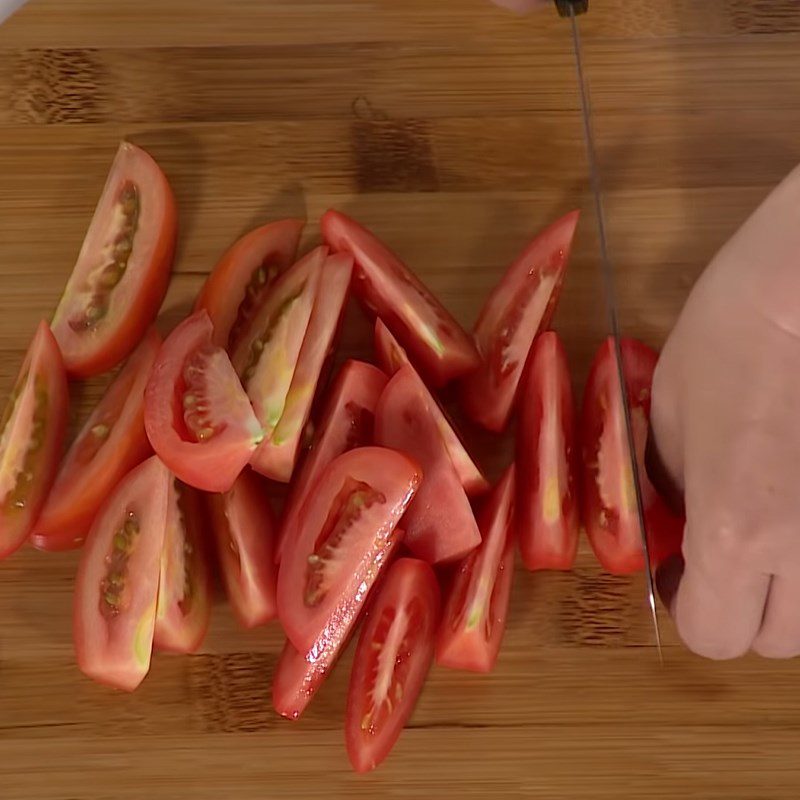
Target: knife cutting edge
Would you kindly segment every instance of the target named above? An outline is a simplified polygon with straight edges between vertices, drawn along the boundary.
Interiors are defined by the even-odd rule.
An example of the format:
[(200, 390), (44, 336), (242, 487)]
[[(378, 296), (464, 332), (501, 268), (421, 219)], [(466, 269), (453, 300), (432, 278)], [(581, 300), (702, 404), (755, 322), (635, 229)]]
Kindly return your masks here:
[(577, 15), (588, 11), (588, 0), (555, 0), (559, 15), (570, 18), (577, 74), (577, 79), (580, 93), (588, 164), (598, 226), (602, 274), (609, 328), (613, 339), (628, 449), (645, 565), (647, 597), (659, 660), (663, 665), (663, 659), (658, 615), (655, 598), (654, 578), (650, 558), (650, 551), (644, 519), (644, 510), (639, 472), (636, 458), (631, 413), (622, 362), (619, 325), (613, 268), (609, 258), (599, 170), (597, 164), (591, 116), (591, 106), (582, 56), (582, 47)]

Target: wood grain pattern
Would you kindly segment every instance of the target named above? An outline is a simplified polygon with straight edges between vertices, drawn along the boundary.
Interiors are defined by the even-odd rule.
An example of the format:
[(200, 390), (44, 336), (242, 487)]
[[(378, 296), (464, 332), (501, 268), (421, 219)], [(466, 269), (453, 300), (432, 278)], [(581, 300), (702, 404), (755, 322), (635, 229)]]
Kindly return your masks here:
[[(586, 211), (557, 319), (580, 387), (604, 326), (569, 30), (552, 12), (522, 20), (493, 9), (483, 0), (226, 0), (33, 0), (0, 31), (0, 389), (7, 390), (37, 319), (49, 316), (73, 263), (116, 144), (124, 136), (151, 149), (174, 184), (182, 216), (176, 272), (161, 319), (165, 330), (179, 318), (217, 257), (234, 238), (261, 221), (289, 214), (307, 216), (311, 243), (319, 214), (333, 204), (361, 218), (401, 252), (466, 325), (473, 321), (487, 290), (530, 235), (560, 212), (578, 206)], [(349, 653), (298, 724), (281, 721), (271, 710), (268, 685), (282, 643), (278, 629), (242, 633), (220, 602), (203, 652), (191, 658), (156, 656), (151, 674), (137, 693), (125, 697), (84, 680), (74, 665), (69, 625), (76, 554), (49, 555), (27, 550), (0, 564), (0, 796), (14, 800), (150, 800), (287, 797), (530, 798), (753, 800), (796, 798), (800, 777), (800, 667), (750, 658), (721, 665), (687, 655), (665, 619), (666, 665), (658, 668), (644, 611), (642, 579), (614, 579), (599, 572), (584, 542), (573, 574), (516, 574), (509, 627), (497, 670), (487, 678), (434, 669), (409, 728), (384, 768), (365, 778), (349, 773), (341, 728)], [(663, 340), (697, 274), (774, 183), (800, 159), (800, 7), (795, 0), (597, 0), (583, 24), (610, 229), (625, 330), (658, 346)], [(509, 458), (509, 444), (469, 431), (484, 462), (495, 475)], [(354, 308), (344, 334), (342, 352), (369, 355), (368, 328)], [(72, 389), (74, 422), (82, 418), (103, 387), (100, 381)]]

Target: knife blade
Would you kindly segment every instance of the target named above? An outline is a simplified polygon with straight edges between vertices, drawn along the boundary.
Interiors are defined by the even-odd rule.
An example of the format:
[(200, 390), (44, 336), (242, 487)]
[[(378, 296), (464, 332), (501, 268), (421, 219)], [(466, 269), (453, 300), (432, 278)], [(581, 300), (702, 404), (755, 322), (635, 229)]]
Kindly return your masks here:
[(600, 174), (597, 162), (589, 92), (584, 65), (581, 39), (577, 16), (588, 11), (588, 0), (555, 0), (560, 15), (570, 19), (578, 85), (580, 94), (589, 173), (598, 227), (601, 268), (609, 330), (613, 338), (618, 381), (624, 418), (624, 426), (628, 447), (628, 453), (645, 565), (647, 599), (659, 661), (663, 664), (663, 660), (658, 613), (655, 598), (655, 587), (650, 558), (650, 550), (645, 522), (641, 483), (636, 456), (630, 406), (624, 373), (620, 343), (620, 328), (613, 266), (609, 257)]

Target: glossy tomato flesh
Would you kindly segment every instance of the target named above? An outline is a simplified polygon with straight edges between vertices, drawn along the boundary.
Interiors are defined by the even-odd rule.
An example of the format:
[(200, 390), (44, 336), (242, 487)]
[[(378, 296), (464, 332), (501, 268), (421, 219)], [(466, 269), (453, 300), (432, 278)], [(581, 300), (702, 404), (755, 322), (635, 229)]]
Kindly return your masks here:
[(575, 411), (566, 352), (556, 332), (548, 331), (537, 337), (531, 353), (519, 400), (520, 414), (516, 448), (517, 478), (517, 525), (522, 561), (529, 570), (547, 569), (568, 570), (573, 566), (578, 546), (579, 524), (577, 462), (578, 455), (575, 434)]
[(335, 458), (321, 474), (314, 491), (301, 515), (297, 536), (287, 544), (278, 575), (278, 613), (287, 636), (298, 651), (304, 653), (323, 647), (332, 639), (343, 640), (358, 614), (398, 535), (396, 527), (413, 497), (422, 478), (420, 468), (404, 455), (384, 448), (366, 447), (349, 451)]
[[(300, 355), (307, 333), (318, 292), (320, 280), (328, 255), (327, 247), (318, 247), (295, 264), (278, 279), (262, 305), (252, 316), (232, 352), (232, 362), (250, 399), (257, 418), (264, 432), (264, 442), (271, 439), (284, 413)], [(279, 477), (277, 468), (270, 459), (271, 454), (260, 447), (251, 457), (252, 467), (268, 477)]]
[(207, 496), (214, 539), (223, 581), (232, 611), (242, 626), (248, 629), (265, 624), (275, 618), (277, 612), (276, 597), (276, 570), (274, 564), (275, 523), (263, 479), (248, 468), (241, 473), (230, 491), (223, 494), (212, 494)]
[[(467, 494), (474, 495), (488, 491), (490, 485), (467, 451), (460, 437), (444, 410), (418, 375), (419, 390), (424, 395), (439, 430), (452, 463)], [(405, 365), (414, 370), (406, 353), (382, 321), (378, 318), (375, 324), (375, 348), (378, 362), (385, 373), (391, 376)]]
[(376, 414), (375, 439), (377, 443), (406, 453), (421, 465), (424, 477), (421, 485), (403, 523), (406, 533), (405, 543), (415, 555), (434, 564), (458, 560), (464, 557), (481, 542), (480, 533), (467, 497), (455, 470), (417, 375), (407, 366), (398, 371), (389, 382), (379, 402)]
[(199, 648), (207, 632), (211, 610), (211, 573), (207, 548), (202, 500), (198, 491), (173, 478), (169, 488), (166, 523), (162, 553), (158, 598), (154, 634), (154, 647), (159, 650), (177, 653), (193, 653)]
[[(330, 636), (318, 642), (304, 656), (287, 640), (278, 662), (273, 680), (272, 694), (274, 707), (277, 712), (288, 719), (297, 720), (304, 711), (335, 666), (340, 655), (346, 648), (353, 632), (353, 626), (340, 626), (332, 631)], [(387, 563), (391, 560), (394, 551), (403, 538), (403, 531), (398, 531), (396, 535), (390, 538), (384, 559)]]
[(398, 739), (415, 706), (433, 659), (435, 631), (439, 623), (440, 609), (440, 595), (435, 575), (428, 563), (404, 557), (391, 566), (361, 632), (353, 664), (347, 702), (345, 733), (348, 756), (356, 772), (366, 772), (375, 768), (386, 758)]
[(300, 513), (308, 502), (309, 494), (322, 471), (334, 458), (344, 452), (371, 444), (374, 432), (374, 415), (378, 400), (387, 382), (385, 374), (372, 365), (350, 359), (340, 368), (321, 414), (312, 445), (292, 485), (292, 490), (286, 505), (276, 552), (276, 563), (280, 562), (286, 541), (296, 538)]
[(79, 667), (89, 678), (130, 692), (139, 685), (149, 670), (153, 640), (170, 483), (173, 477), (157, 456), (152, 456), (134, 469), (118, 484), (96, 516), (83, 548), (75, 588), (73, 629), (74, 643)]
[[(599, 561), (606, 570), (615, 574), (631, 573), (643, 569), (644, 560), (627, 436), (613, 340), (609, 338), (601, 345), (594, 359), (584, 393), (581, 424), (583, 467), (583, 520), (590, 542)], [(644, 453), (649, 422), (652, 379), (658, 356), (654, 350), (633, 339), (623, 339), (620, 344), (634, 436), (634, 444), (645, 515), (645, 524), (651, 556), (679, 552), (684, 521), (670, 512), (648, 479), (644, 465)]]
[(345, 255), (332, 255), (325, 261), (306, 334), (300, 350), (292, 379), (280, 418), (272, 433), (259, 447), (251, 461), (263, 473), (275, 480), (287, 483), (292, 476), (300, 447), (301, 440), (324, 368), (332, 351), (348, 295), (353, 267), (352, 257)]
[(145, 393), (145, 428), (154, 450), (179, 479), (193, 487), (209, 491), (227, 491), (248, 461), (263, 434), (245, 393), (224, 350), (212, 342), (212, 325), (206, 310), (200, 310), (179, 325), (166, 340), (156, 360)]
[(370, 311), (380, 316), (407, 349), (431, 382), (439, 386), (478, 368), (480, 360), (474, 344), (458, 323), (433, 294), (403, 262), (370, 232), (354, 220), (338, 211), (330, 210), (323, 215), (320, 225), (324, 239), (334, 251), (351, 253), (356, 263), (354, 290)]
[(33, 529), (31, 540), (36, 547), (46, 550), (60, 550), (74, 548), (81, 545), (98, 510), (113, 489), (128, 472), (153, 452), (144, 428), (144, 394), (151, 370), (161, 345), (161, 340), (156, 330), (151, 328), (106, 392), (81, 429), (62, 462), (50, 493)]
[(474, 337), (483, 360), (482, 367), (463, 380), (462, 403), (467, 415), (491, 431), (499, 432), (505, 429), (516, 398), (521, 377), (536, 334), (547, 328), (554, 312), (564, 277), (579, 213), (574, 210), (552, 224), (538, 235), (512, 264), (485, 303), (474, 330)]
[(27, 538), (45, 501), (54, 479), (62, 450), (68, 410), (67, 380), (59, 348), (47, 324), (42, 322), (38, 327), (0, 420), (0, 558), (7, 556), (17, 549)]
[(74, 376), (86, 377), (109, 370), (131, 353), (155, 318), (167, 289), (176, 241), (177, 217), (173, 193), (164, 174), (149, 153), (124, 141), (118, 150), (74, 268), (53, 319), (53, 332), (61, 349), (67, 371)]
[(298, 220), (286, 219), (264, 225), (249, 232), (234, 243), (223, 255), (213, 269), (197, 298), (195, 309), (205, 308), (214, 326), (213, 342), (231, 351), (257, 309), (261, 305), (281, 274), (294, 262), (304, 223)]
[(457, 568), (446, 604), (437, 639), (436, 660), (438, 664), (448, 667), (479, 672), (490, 672), (496, 663), (506, 624), (513, 573), (515, 539), (513, 525), (515, 484), (515, 469), (510, 467), (488, 499), (480, 515), (481, 545), (468, 556)]

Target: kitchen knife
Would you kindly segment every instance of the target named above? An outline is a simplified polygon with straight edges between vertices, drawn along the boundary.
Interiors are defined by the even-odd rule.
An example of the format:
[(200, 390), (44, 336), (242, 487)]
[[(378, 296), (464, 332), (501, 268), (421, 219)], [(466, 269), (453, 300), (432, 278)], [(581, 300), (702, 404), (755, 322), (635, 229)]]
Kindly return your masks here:
[(613, 267), (609, 258), (599, 169), (597, 164), (591, 114), (591, 106), (584, 66), (580, 33), (577, 16), (588, 11), (588, 0), (555, 0), (559, 14), (570, 20), (579, 89), (580, 93), (588, 163), (598, 227), (600, 251), (600, 261), (609, 331), (613, 338), (621, 403), (623, 411), (629, 458), (645, 564), (647, 598), (659, 660), (663, 662), (658, 615), (655, 599), (654, 579), (650, 559), (650, 550), (645, 522), (640, 477), (636, 458), (630, 407), (622, 365), (618, 312)]

